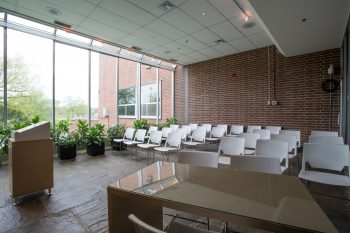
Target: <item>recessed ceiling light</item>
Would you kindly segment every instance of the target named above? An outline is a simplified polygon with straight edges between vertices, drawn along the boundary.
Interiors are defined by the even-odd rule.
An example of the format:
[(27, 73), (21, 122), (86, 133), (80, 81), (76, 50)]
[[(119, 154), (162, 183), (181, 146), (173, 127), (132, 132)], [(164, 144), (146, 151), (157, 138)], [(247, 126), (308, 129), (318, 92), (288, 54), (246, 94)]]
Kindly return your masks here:
[(204, 17), (207, 13), (208, 12), (202, 12), (202, 14)]
[(46, 7), (45, 10), (50, 14), (56, 16), (62, 15), (62, 11), (53, 7)]

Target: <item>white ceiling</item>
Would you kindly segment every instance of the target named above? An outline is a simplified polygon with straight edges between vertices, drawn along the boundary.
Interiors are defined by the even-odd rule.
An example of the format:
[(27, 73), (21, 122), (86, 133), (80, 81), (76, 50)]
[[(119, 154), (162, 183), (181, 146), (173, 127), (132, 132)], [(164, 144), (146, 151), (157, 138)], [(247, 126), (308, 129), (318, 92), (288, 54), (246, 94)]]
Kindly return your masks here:
[[(249, 0), (250, 6), (247, 3), (247, 8), (251, 9), (253, 13), (274, 42), (274, 43), (285, 56), (292, 56), (341, 47), (342, 42), (349, 16), (350, 4), (350, 0), (259, 0)], [(307, 19), (306, 22), (302, 22), (302, 19)], [(254, 44), (254, 39), (250, 38), (252, 41)]]
[[(171, 11), (165, 12), (158, 7), (166, 0), (0, 0), (0, 7), (30, 17), (53, 24), (55, 20), (71, 25), (73, 30), (127, 47), (135, 46), (141, 48), (143, 52), (165, 59), (175, 59), (178, 63), (186, 65), (240, 52), (271, 45), (272, 42), (262, 28), (253, 14), (249, 21), (256, 22), (256, 26), (248, 30), (241, 27), (245, 23), (243, 14), (233, 0), (168, 0), (177, 7)], [(63, 13), (57, 17), (47, 12), (46, 7), (54, 7)], [(215, 40), (223, 39), (228, 43), (216, 44)], [(239, 0), (240, 4), (246, 5)], [(201, 12), (206, 12), (205, 16)]]

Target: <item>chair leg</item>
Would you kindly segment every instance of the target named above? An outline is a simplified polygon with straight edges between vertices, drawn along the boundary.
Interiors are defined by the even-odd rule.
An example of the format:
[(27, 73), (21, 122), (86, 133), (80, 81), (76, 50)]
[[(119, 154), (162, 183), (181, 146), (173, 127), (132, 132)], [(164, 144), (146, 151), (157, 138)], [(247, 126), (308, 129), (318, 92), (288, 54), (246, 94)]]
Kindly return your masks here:
[(210, 220), (208, 216), (207, 218), (207, 229), (209, 232), (210, 228)]

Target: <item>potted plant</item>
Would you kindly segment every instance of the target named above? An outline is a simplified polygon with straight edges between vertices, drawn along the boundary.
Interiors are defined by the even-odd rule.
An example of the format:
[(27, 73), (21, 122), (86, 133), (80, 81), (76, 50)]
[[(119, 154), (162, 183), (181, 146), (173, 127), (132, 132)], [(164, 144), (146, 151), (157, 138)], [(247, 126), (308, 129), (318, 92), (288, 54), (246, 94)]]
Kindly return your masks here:
[(86, 136), (89, 130), (89, 126), (87, 121), (79, 119), (77, 125), (76, 133), (75, 134), (77, 147), (80, 151), (81, 150), (86, 148)]
[(176, 125), (178, 122), (176, 118), (174, 117), (170, 118), (167, 118), (165, 124), (164, 122), (163, 127), (170, 127), (170, 125)]
[(117, 125), (112, 127), (107, 130), (107, 135), (108, 139), (111, 143), (112, 148), (115, 149), (120, 149), (120, 148), (113, 144), (113, 139), (118, 139), (123, 138), (125, 131), (125, 126), (123, 125)]
[(105, 153), (105, 141), (107, 138), (107, 136), (104, 129), (104, 125), (100, 124), (96, 124), (95, 126), (90, 128), (87, 133), (86, 136), (86, 142), (87, 154), (94, 156), (97, 155), (101, 155)]
[(51, 136), (54, 142), (57, 147), (57, 151), (58, 157), (62, 160), (68, 159), (72, 159), (76, 157), (76, 138), (75, 133), (71, 132), (69, 132), (70, 124), (70, 120), (66, 119), (68, 120), (63, 120), (59, 121), (56, 125), (51, 131)]
[(139, 120), (135, 120), (134, 123), (134, 128), (137, 129), (143, 129), (148, 130), (151, 124), (145, 119), (141, 119)]

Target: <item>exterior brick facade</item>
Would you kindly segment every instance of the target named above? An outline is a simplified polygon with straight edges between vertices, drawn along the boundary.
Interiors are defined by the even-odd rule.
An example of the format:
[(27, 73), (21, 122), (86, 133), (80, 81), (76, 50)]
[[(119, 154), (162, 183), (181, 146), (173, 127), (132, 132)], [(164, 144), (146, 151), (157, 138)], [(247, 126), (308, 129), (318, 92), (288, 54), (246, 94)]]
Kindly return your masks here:
[[(195, 64), (189, 65), (188, 86), (189, 92), (188, 115), (189, 123), (208, 123), (217, 124), (221, 123), (246, 125), (253, 124), (265, 126), (270, 125), (279, 125), (286, 129), (299, 129), (302, 133), (302, 141), (306, 141), (311, 130), (328, 130), (329, 112), (329, 94), (321, 89), (322, 82), (329, 78), (327, 70), (331, 63), (335, 68), (335, 74), (333, 78), (339, 79), (340, 61), (340, 49), (335, 49), (292, 57), (285, 57), (274, 47), (270, 45), (269, 49), (266, 47)], [(175, 100), (176, 115), (182, 124), (184, 121), (184, 83), (183, 70), (176, 71)], [(340, 91), (333, 93), (333, 117), (332, 126), (333, 130), (338, 130), (337, 120), (340, 109)], [(269, 95), (269, 88), (271, 99), (279, 101), (277, 106), (268, 105)]]

